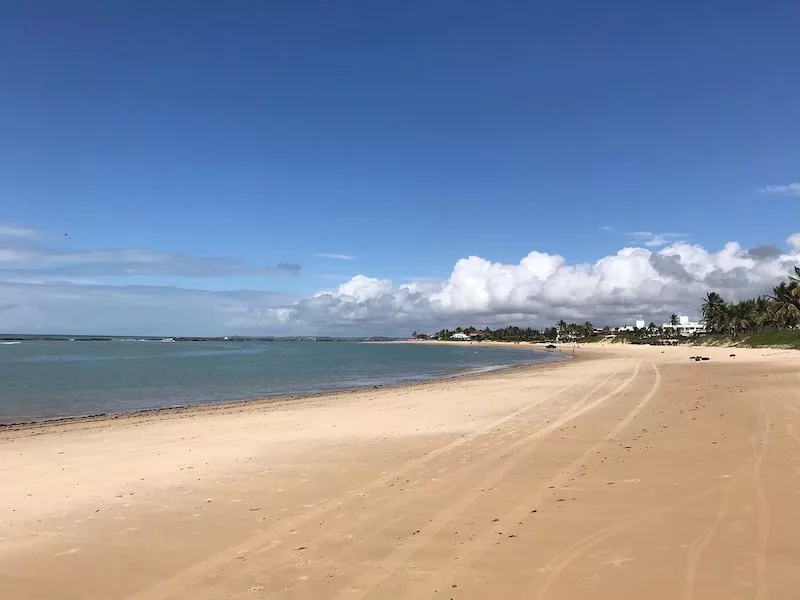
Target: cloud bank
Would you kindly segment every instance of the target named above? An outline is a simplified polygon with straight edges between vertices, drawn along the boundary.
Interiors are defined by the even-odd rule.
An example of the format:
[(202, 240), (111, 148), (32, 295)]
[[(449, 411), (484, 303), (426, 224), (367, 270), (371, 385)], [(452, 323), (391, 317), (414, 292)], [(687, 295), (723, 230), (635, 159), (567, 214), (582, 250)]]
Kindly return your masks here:
[(40, 234), (32, 229), (0, 224), (0, 277), (37, 276), (43, 279), (54, 279), (78, 277), (133, 276), (167, 276), (203, 278), (237, 276), (245, 275), (250, 276), (284, 274), (298, 274), (302, 267), (298, 264), (285, 261), (266, 266), (252, 266), (240, 260), (223, 257), (201, 257), (175, 252), (164, 252), (133, 248), (70, 251), (49, 248), (36, 242)]
[[(543, 327), (561, 319), (593, 322), (598, 325), (626, 323), (638, 318), (660, 322), (674, 312), (698, 316), (700, 301), (707, 291), (716, 290), (730, 301), (766, 293), (800, 262), (800, 233), (791, 234), (782, 247), (767, 244), (748, 249), (733, 241), (716, 250), (681, 241), (664, 242), (669, 235), (638, 232), (638, 242), (593, 262), (573, 263), (558, 255), (532, 251), (515, 263), (493, 262), (477, 255), (459, 259), (444, 280), (397, 281), (360, 274), (333, 289), (320, 291), (307, 298), (278, 291), (187, 289), (176, 283), (183, 276), (211, 284), (225, 277), (251, 276), (260, 282), (263, 275), (298, 275), (301, 266), (286, 261), (259, 268), (231, 258), (212, 258), (139, 249), (68, 251), (49, 250), (29, 241), (33, 236), (7, 235), (0, 239), (0, 332), (184, 335), (406, 335), (414, 329), (425, 331), (458, 325), (493, 326), (512, 324)], [(167, 277), (170, 285), (140, 285), (142, 276)]]
[[(0, 333), (71, 333), (140, 335), (151, 334), (214, 334), (226, 332), (240, 320), (246, 321), (254, 309), (285, 304), (294, 300), (295, 296), (269, 291), (244, 291), (225, 292), (181, 287), (179, 282), (188, 278), (221, 288), (226, 277), (248, 278), (254, 282), (274, 280), (277, 276), (296, 276), (302, 271), (299, 264), (283, 261), (267, 266), (251, 265), (241, 260), (224, 257), (207, 257), (137, 248), (77, 250), (49, 247), (40, 242), (48, 236), (34, 229), (0, 223)], [(143, 281), (166, 281), (173, 285), (141, 285)]]
[(628, 322), (635, 318), (658, 321), (675, 311), (697, 316), (701, 299), (707, 291), (715, 290), (731, 300), (767, 293), (800, 262), (800, 234), (792, 234), (787, 241), (787, 250), (765, 245), (748, 251), (733, 241), (714, 253), (697, 244), (676, 241), (656, 251), (648, 248), (626, 247), (593, 263), (570, 264), (561, 256), (534, 251), (515, 264), (495, 263), (477, 256), (465, 257), (456, 263), (448, 279), (441, 282), (396, 284), (389, 280), (358, 275), (334, 290), (322, 292), (292, 305), (266, 310), (262, 315), (265, 320), (313, 328), (336, 330), (355, 329), (388, 333), (423, 327), (437, 327), (459, 323), (479, 326), (510, 323), (549, 325), (559, 319), (590, 320), (598, 324)]

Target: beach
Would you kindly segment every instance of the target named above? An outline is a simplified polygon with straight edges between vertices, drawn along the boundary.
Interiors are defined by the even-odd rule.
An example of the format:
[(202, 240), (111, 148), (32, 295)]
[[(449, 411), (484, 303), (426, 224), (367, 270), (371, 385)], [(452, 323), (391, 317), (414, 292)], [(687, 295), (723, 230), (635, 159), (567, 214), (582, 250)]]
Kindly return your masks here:
[[(800, 396), (800, 355), (795, 350), (585, 345), (570, 360), (440, 381), (287, 400), (206, 407), (0, 430), (0, 577), (4, 599), (243, 599), (480, 598), (581, 599), (794, 599), (800, 589)], [(710, 361), (688, 360), (699, 353)]]

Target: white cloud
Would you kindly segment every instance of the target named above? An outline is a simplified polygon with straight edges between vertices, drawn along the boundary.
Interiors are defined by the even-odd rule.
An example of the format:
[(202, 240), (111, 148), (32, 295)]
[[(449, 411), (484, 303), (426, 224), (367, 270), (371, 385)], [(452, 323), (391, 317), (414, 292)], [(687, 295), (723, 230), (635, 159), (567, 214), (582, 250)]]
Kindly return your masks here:
[(800, 182), (793, 182), (793, 183), (778, 185), (770, 185), (760, 188), (758, 191), (762, 193), (778, 194), (800, 196)]
[(314, 253), (314, 256), (320, 258), (334, 259), (343, 260), (353, 260), (357, 257), (350, 255), (334, 253)]
[(35, 230), (28, 228), (11, 224), (4, 224), (0, 223), (0, 237), (23, 238), (35, 238), (39, 233)]
[(647, 231), (636, 231), (628, 234), (632, 239), (642, 244), (648, 248), (653, 248), (660, 247), (684, 238), (688, 237), (689, 234), (673, 232), (662, 232), (662, 233)]
[(411, 327), (436, 327), (460, 323), (496, 324), (514, 321), (546, 326), (561, 318), (613, 323), (630, 319), (634, 314), (658, 321), (674, 311), (697, 316), (701, 299), (707, 291), (716, 290), (730, 301), (765, 293), (786, 276), (794, 264), (800, 264), (800, 234), (792, 234), (787, 241), (790, 249), (773, 253), (751, 253), (734, 241), (715, 252), (696, 244), (674, 242), (658, 250), (640, 247), (624, 248), (593, 263), (568, 264), (563, 257), (534, 251), (515, 264), (495, 263), (474, 255), (457, 261), (448, 279), (437, 283), (397, 285), (391, 281), (359, 275), (332, 291), (320, 292), (313, 297), (259, 315), (266, 320), (273, 318), (310, 329), (383, 333), (400, 333)]
[(283, 335), (331, 334), (338, 335), (394, 335), (466, 324), (496, 326), (509, 324), (547, 326), (560, 319), (593, 321), (599, 325), (627, 322), (634, 317), (659, 322), (674, 312), (698, 316), (701, 299), (708, 290), (717, 290), (729, 301), (768, 292), (800, 262), (800, 232), (787, 237), (785, 249), (770, 245), (747, 249), (733, 241), (714, 251), (682, 240), (653, 246), (654, 238), (675, 235), (636, 232), (640, 242), (592, 262), (570, 263), (562, 256), (534, 251), (514, 263), (493, 262), (476, 255), (457, 260), (446, 279), (417, 279), (398, 281), (359, 274), (331, 289), (303, 298), (253, 291), (219, 292), (180, 288), (106, 285), (105, 277), (113, 274), (115, 284), (122, 277), (140, 274), (209, 277), (275, 272), (276, 268), (291, 271), (293, 264), (258, 269), (235, 260), (131, 249), (62, 252), (50, 251), (20, 240), (0, 243), (0, 331), (19, 332), (219, 335), (240, 334)]

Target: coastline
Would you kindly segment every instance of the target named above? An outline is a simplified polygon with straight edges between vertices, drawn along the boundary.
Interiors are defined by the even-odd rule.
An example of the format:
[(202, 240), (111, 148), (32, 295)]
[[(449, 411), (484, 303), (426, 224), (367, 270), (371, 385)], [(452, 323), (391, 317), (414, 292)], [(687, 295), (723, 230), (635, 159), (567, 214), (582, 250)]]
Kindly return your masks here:
[[(149, 409), (70, 416), (23, 421), (0, 423), (0, 441), (4, 432), (43, 430), (53, 427), (59, 427), (83, 423), (123, 422), (129, 419), (172, 416), (179, 417), (187, 417), (208, 412), (247, 410), (251, 408), (266, 408), (274, 405), (278, 408), (290, 402), (315, 401), (383, 389), (387, 390), (425, 386), (454, 379), (462, 379), (485, 377), (497, 373), (535, 368), (578, 358), (573, 354), (565, 354), (559, 358), (520, 364), (492, 366), (453, 372), (437, 377), (416, 381), (404, 381), (386, 384), (350, 387), (306, 394), (279, 394), (201, 404), (192, 404), (168, 406)], [(541, 346), (508, 344), (503, 342), (484, 342), (486, 346), (510, 347), (524, 351), (537, 350), (543, 352), (549, 352)], [(366, 344), (416, 344), (421, 342), (409, 341), (380, 341), (358, 342)], [(458, 345), (458, 342), (438, 342), (436, 343)]]
[[(544, 363), (468, 377), (278, 402), (252, 402), (0, 432), (4, 493), (0, 497), (0, 574), (9, 597), (142, 600), (288, 597), (315, 600), (367, 598), (518, 598), (625, 600), (748, 596), (757, 588), (774, 600), (791, 600), (800, 585), (800, 522), (796, 517), (795, 457), (799, 447), (800, 409), (796, 394), (800, 356), (791, 350), (623, 346), (579, 349), (575, 360)], [(711, 361), (688, 360), (699, 351)]]

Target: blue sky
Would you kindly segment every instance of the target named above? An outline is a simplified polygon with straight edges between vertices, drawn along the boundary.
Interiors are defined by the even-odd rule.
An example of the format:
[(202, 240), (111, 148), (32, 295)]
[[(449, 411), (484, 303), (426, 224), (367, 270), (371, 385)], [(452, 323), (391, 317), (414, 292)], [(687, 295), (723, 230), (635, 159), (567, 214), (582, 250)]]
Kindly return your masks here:
[[(0, 307), (0, 330), (47, 329), (140, 333), (142, 328), (196, 333), (317, 331), (390, 332), (473, 316), (478, 321), (547, 321), (558, 314), (621, 318), (691, 306), (624, 302), (595, 314), (589, 294), (583, 306), (540, 305), (542, 292), (513, 301), (514, 293), (482, 281), (491, 302), (446, 301), (443, 295), (460, 259), (475, 256), (512, 267), (533, 251), (561, 256), (566, 266), (593, 265), (631, 245), (655, 253), (683, 241), (714, 256), (733, 240), (744, 255), (755, 246), (776, 245), (784, 257), (769, 270), (737, 264), (743, 285), (729, 287), (732, 294), (770, 286), (793, 256), (788, 237), (800, 228), (800, 150), (797, 141), (799, 106), (800, 6), (795, 2), (675, 2), (665, 5), (637, 2), (430, 3), (326, 2), (261, 3), (41, 2), (7, 3), (0, 9), (0, 210), (0, 258)], [(389, 304), (380, 319), (339, 287), (358, 274), (392, 286), (371, 284)], [(309, 297), (327, 289), (339, 304), (303, 321)], [(404, 284), (425, 297), (426, 308), (413, 311), (399, 299)], [(232, 318), (219, 309), (232, 294), (253, 319)], [(186, 294), (212, 299), (178, 319)], [(57, 300), (64, 287), (75, 301), (67, 310)], [(102, 290), (106, 315), (89, 300)], [(122, 292), (147, 289), (146, 301)], [(692, 275), (699, 291), (708, 273)], [(657, 278), (640, 271), (641, 281)]]

